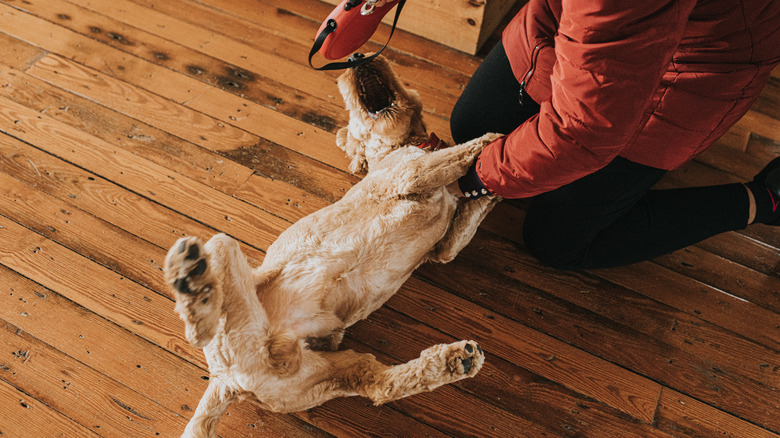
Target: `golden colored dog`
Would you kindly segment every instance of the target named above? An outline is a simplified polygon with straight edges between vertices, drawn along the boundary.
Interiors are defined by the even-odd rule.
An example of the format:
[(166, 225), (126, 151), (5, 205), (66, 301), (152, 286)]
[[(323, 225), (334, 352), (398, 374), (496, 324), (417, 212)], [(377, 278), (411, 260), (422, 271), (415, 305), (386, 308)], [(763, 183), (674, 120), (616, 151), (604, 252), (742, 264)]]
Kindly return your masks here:
[(485, 359), (480, 347), (469, 340), (425, 349), (418, 358), (396, 366), (383, 365), (371, 355), (337, 350), (346, 328), (369, 315), (392, 296), (420, 264), (427, 261), (448, 262), (470, 241), (481, 221), (497, 200), (491, 196), (463, 203), (444, 188), (464, 174), (481, 149), (497, 135), (490, 135), (446, 149), (427, 151), (415, 146), (427, 138), (421, 115), (421, 102), (416, 92), (405, 89), (382, 57), (346, 72), (339, 79), (339, 87), (350, 113), (349, 126), (339, 131), (337, 143), (352, 158), (351, 170), (367, 170), (368, 174), (339, 201), (296, 222), (269, 247), (262, 266), (251, 268), (236, 242), (222, 233), (204, 244), (192, 237), (180, 239), (168, 253), (164, 273), (176, 296), (176, 310), (186, 324), (186, 337), (193, 345), (204, 349), (211, 375), (209, 385), (183, 436), (214, 437), (220, 416), (235, 398), (249, 399), (266, 409), (280, 413), (303, 410), (340, 396), (362, 395), (379, 404), (425, 391), (477, 374)]

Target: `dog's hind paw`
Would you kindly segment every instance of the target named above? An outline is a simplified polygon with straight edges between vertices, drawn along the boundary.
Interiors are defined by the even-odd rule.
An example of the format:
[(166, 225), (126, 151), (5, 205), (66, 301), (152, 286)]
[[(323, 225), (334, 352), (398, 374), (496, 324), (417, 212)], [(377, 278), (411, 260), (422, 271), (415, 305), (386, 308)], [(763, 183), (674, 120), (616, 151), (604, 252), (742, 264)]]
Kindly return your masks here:
[(183, 294), (188, 295), (208, 293), (212, 287), (207, 274), (209, 267), (206, 254), (201, 243), (197, 238), (192, 237), (180, 238), (170, 250), (166, 258), (165, 269), (165, 273), (166, 279), (174, 289)]
[(481, 347), (475, 341), (461, 341), (460, 343), (450, 344), (447, 353), (447, 365), (451, 373), (456, 376), (470, 377), (475, 375), (481, 368), (484, 362), (484, 353)]

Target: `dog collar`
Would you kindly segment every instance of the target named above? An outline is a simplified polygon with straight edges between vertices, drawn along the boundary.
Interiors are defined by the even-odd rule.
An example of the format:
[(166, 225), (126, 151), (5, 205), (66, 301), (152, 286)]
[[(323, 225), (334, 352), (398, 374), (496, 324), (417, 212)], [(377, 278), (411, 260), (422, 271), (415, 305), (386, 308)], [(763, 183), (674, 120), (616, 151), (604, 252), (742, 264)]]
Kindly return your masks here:
[(416, 146), (422, 149), (432, 150), (430, 151), (441, 149), (449, 146), (443, 140), (439, 139), (435, 133), (431, 133), (428, 140)]

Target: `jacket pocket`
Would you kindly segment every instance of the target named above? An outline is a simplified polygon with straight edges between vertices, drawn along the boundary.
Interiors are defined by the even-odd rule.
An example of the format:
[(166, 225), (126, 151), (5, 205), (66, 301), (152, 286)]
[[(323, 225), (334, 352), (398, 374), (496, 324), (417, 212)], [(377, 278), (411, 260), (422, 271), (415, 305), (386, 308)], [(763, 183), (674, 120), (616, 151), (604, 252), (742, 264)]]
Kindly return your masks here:
[(526, 98), (527, 94), (525, 90), (528, 84), (532, 78), (536, 70), (537, 63), (539, 55), (543, 48), (551, 46), (547, 43), (538, 43), (534, 48), (532, 52), (531, 57), (530, 66), (528, 70), (523, 76), (520, 85), (518, 100), (521, 105), (525, 104), (527, 100)]

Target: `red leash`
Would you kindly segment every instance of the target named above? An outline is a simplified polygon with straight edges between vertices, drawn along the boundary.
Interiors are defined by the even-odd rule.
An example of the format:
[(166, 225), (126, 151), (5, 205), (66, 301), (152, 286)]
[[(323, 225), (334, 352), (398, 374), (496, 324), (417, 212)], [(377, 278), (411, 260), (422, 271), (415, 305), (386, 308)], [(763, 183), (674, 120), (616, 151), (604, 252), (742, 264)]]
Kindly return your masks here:
[[(395, 31), (398, 19), (406, 0), (345, 0), (334, 9), (320, 27), (308, 58), (310, 66), (318, 70), (333, 70), (349, 68), (369, 62), (381, 53), (387, 46)], [(377, 52), (370, 56), (352, 56), (345, 62), (334, 62), (321, 67), (313, 67), (312, 62), (313, 56), (319, 51), (327, 60), (339, 59), (351, 54), (366, 42), (373, 35), (382, 19), (396, 4), (398, 5), (389, 38), (383, 47)]]

